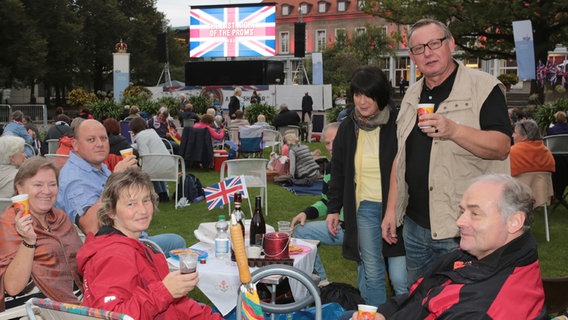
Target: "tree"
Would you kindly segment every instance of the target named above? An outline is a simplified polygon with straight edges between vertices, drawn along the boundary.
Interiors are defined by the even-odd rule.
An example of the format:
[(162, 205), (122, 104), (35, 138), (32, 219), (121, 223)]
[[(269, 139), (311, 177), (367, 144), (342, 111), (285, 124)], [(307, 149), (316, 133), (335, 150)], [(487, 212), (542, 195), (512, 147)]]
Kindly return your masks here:
[(45, 39), (41, 37), (36, 26), (26, 13), (25, 8), (20, 0), (5, 0), (0, 7), (0, 43), (2, 43), (2, 50), (0, 50), (0, 86), (10, 87), (13, 86), (29, 85), (33, 83), (37, 77), (43, 76), (47, 52), (47, 43)]
[(535, 54), (538, 59), (545, 60), (549, 50), (553, 50), (556, 43), (568, 42), (568, 2), (564, 0), (494, 0), (490, 1), (470, 0), (366, 0), (365, 12), (384, 18), (388, 21), (410, 26), (421, 17), (431, 17), (440, 21), (448, 23), (457, 45), (463, 50), (466, 56), (484, 59), (498, 58), (503, 59), (515, 58), (512, 25), (512, 21), (523, 20), (531, 20), (534, 33)]

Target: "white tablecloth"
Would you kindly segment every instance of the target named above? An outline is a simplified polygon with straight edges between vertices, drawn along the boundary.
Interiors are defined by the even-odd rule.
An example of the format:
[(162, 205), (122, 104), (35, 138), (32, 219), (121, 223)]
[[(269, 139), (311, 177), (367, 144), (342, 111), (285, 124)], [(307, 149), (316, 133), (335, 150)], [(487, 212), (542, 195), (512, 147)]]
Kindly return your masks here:
[[(238, 288), (241, 285), (238, 274), (238, 269), (236, 263), (229, 260), (222, 260), (215, 257), (213, 244), (200, 242), (190, 247), (202, 250), (207, 251), (209, 256), (207, 260), (206, 264), (198, 264), (197, 271), (199, 274), (199, 280), (198, 287), (220, 311), (224, 316), (236, 306)], [(302, 253), (291, 256), (294, 260), (294, 266), (310, 275), (312, 274), (315, 259), (318, 248), (314, 245), (299, 239), (292, 239), (292, 243), (309, 247), (311, 251), (307, 253)], [(290, 286), (294, 297), (297, 301), (304, 298), (308, 295), (308, 291), (302, 284), (295, 280), (290, 279)], [(174, 258), (168, 258), (171, 267), (177, 267), (178, 261)], [(250, 268), (251, 272), (258, 268)]]

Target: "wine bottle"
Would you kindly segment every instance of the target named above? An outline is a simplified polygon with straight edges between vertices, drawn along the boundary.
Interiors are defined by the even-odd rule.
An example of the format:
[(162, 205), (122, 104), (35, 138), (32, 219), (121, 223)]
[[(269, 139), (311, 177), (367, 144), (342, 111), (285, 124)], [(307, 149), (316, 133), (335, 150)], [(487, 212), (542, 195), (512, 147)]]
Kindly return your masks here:
[[(241, 225), (241, 229), (243, 236), (243, 240), (244, 238), (245, 233), (244, 218), (244, 214), (241, 209), (242, 196), (241, 192), (238, 191), (233, 194), (234, 200), (234, 206), (235, 206), (232, 212), (235, 216), (237, 220), (237, 222)], [(235, 255), (232, 245), (231, 247), (231, 259), (232, 261), (236, 261)]]
[(253, 245), (262, 246), (263, 239), (266, 232), (266, 224), (263, 216), (261, 204), (261, 196), (257, 196), (255, 199), (255, 210), (251, 221), (250, 228), (250, 241), (249, 243), (252, 247)]

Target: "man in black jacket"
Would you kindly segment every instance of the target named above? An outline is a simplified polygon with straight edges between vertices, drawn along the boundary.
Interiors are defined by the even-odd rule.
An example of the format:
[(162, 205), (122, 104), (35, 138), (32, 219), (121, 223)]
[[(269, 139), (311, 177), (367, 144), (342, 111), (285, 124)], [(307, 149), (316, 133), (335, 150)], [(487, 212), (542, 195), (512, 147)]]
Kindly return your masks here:
[(311, 96), (310, 96), (308, 92), (307, 91), (302, 99), (302, 122), (305, 122), (305, 115), (308, 114), (308, 121), (311, 121), (311, 116), (313, 108), (313, 100)]
[(300, 119), (299, 115), (294, 111), (289, 110), (287, 105), (282, 103), (279, 107), (280, 111), (273, 121), (273, 126), (278, 127), (293, 125), (299, 125)]

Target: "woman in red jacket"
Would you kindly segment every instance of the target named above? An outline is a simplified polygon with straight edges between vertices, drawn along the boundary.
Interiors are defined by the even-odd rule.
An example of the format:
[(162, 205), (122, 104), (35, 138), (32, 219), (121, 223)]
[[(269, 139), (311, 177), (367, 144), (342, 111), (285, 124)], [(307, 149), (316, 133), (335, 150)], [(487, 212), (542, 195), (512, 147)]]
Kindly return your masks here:
[(194, 289), (198, 282), (198, 273), (183, 274), (178, 271), (169, 272), (168, 264), (163, 254), (155, 253), (138, 240), (141, 232), (147, 229), (151, 221), (156, 205), (156, 200), (153, 190), (153, 186), (148, 175), (136, 167), (110, 176), (103, 192), (100, 208), (97, 214), (101, 227), (95, 237), (91, 232), (77, 255), (78, 268), (84, 279), (85, 291), (83, 305), (127, 314), (136, 319), (144, 320), (157, 319), (222, 319), (220, 314), (212, 312), (211, 308), (187, 297), (188, 292)]

